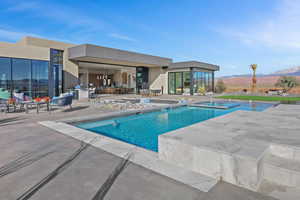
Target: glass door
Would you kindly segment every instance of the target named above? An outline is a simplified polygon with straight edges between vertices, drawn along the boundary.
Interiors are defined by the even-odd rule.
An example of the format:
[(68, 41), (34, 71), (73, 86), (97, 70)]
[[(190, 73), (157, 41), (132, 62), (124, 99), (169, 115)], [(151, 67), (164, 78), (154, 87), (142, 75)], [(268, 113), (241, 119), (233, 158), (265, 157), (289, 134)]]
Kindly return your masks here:
[(182, 94), (183, 92), (183, 86), (182, 82), (183, 84), (182, 72), (176, 72), (175, 77), (175, 86), (176, 90), (175, 93), (178, 94)]
[(183, 93), (183, 72), (169, 72), (168, 75), (168, 86), (169, 94), (177, 94), (179, 95)]
[(170, 72), (168, 78), (168, 93), (171, 94), (175, 94), (175, 73)]

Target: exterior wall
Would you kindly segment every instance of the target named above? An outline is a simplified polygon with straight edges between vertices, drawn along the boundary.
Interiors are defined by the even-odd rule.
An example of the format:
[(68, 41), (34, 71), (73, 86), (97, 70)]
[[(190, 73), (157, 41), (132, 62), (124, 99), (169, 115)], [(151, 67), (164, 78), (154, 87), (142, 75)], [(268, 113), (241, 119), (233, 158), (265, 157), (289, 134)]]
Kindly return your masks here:
[(50, 40), (33, 37), (25, 37), (16, 43), (18, 45), (29, 46), (33, 46), (47, 48), (53, 48), (61, 50), (64, 50), (70, 47), (75, 46), (74, 44), (67, 43)]
[(64, 85), (65, 89), (73, 88), (73, 87), (77, 85), (79, 81), (78, 82), (79, 74), (79, 67), (77, 63), (73, 62), (68, 59), (68, 50), (67, 48), (64, 52)]
[(71, 88), (78, 84), (78, 65), (68, 59), (68, 48), (75, 45), (71, 44), (43, 39), (30, 37), (25, 37), (16, 43), (12, 43), (0, 42), (0, 57), (8, 57), (21, 58), (41, 60), (45, 60), (50, 61), (50, 48), (64, 50), (64, 88), (67, 89)]
[(31, 37), (25, 37), (15, 44), (19, 46), (24, 46), (24, 49), (33, 48), (31, 47), (37, 48), (39, 47), (43, 49), (47, 49), (48, 53), (48, 59), (49, 61), (50, 49), (50, 48), (62, 50), (64, 51), (64, 64), (63, 62), (64, 70), (64, 88), (65, 90), (71, 88), (72, 88), (78, 84), (78, 75), (79, 77), (78, 69), (78, 65), (75, 63), (69, 60), (68, 55), (69, 51), (68, 48), (69, 48), (76, 45), (72, 44), (61, 42), (44, 39), (37, 38)]
[(12, 43), (10, 43), (0, 42), (0, 56), (3, 57), (26, 58), (24, 59), (48, 60), (47, 61), (51, 60), (50, 59), (50, 54), (49, 49), (45, 48), (30, 46), (24, 46)]
[(167, 91), (167, 71), (161, 67), (150, 67), (149, 70), (149, 88), (152, 89), (161, 89), (162, 86), (164, 89), (164, 93), (168, 92)]

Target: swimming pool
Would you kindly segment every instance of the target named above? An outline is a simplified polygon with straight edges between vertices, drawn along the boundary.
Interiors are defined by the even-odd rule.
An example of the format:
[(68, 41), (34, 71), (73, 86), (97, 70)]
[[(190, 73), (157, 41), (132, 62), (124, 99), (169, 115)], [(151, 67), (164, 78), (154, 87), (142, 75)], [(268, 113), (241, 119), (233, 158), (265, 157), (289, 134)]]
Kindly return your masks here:
[(195, 103), (194, 106), (200, 107), (211, 108), (228, 109), (233, 108), (241, 105), (240, 104), (240, 103), (224, 101), (219, 101), (215, 102), (203, 102)]
[(269, 103), (256, 103), (238, 102), (240, 106), (228, 109), (219, 109), (203, 108), (190, 106), (186, 106), (170, 109), (165, 109), (158, 111), (121, 117), (112, 118), (112, 119), (93, 122), (87, 122), (76, 124), (77, 127), (84, 129), (129, 143), (141, 147), (158, 152), (158, 135), (180, 128), (185, 127), (200, 122), (238, 110), (261, 111), (274, 105)]

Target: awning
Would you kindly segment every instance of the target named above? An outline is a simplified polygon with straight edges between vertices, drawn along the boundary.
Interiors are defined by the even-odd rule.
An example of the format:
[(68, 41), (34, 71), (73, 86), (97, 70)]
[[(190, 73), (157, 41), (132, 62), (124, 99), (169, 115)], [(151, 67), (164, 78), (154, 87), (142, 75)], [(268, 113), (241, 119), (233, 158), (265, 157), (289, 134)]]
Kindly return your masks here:
[(116, 49), (99, 46), (89, 44), (77, 45), (79, 46), (70, 47), (68, 50), (69, 59), (75, 61), (81, 61), (95, 63), (113, 64), (117, 65), (130, 66), (145, 66), (149, 67), (162, 66), (169, 66), (172, 61), (172, 59), (161, 57), (144, 54), (127, 51)]

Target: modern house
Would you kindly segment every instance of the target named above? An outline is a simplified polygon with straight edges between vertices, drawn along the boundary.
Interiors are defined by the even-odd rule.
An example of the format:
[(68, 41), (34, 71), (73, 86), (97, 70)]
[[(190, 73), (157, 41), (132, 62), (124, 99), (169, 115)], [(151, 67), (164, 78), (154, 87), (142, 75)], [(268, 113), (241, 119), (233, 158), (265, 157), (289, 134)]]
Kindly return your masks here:
[(123, 89), (123, 92), (138, 92), (142, 89), (161, 90), (165, 94), (183, 94), (192, 95), (198, 93), (199, 88), (203, 87), (208, 91), (214, 90), (214, 72), (219, 70), (219, 66), (196, 61), (178, 62), (172, 62), (172, 59), (116, 49), (88, 44), (77, 45), (32, 37), (25, 37), (16, 43), (0, 42), (0, 88), (10, 91), (15, 91), (22, 92), (26, 95), (34, 97), (39, 96), (56, 96), (78, 85), (82, 88), (95, 87), (99, 93), (116, 93)]

